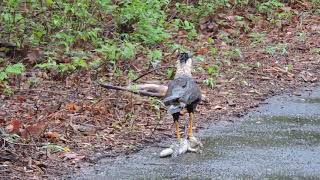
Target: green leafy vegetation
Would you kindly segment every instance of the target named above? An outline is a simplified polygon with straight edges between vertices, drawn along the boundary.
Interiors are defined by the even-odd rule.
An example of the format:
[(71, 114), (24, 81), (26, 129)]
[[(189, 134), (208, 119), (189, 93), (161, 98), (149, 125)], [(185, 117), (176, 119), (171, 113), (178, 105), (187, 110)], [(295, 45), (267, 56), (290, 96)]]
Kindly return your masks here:
[[(28, 2), (20, 0), (4, 0), (0, 5), (0, 39), (16, 44), (18, 49), (30, 50), (34, 47), (40, 47), (44, 55), (41, 61), (32, 64), (32, 66), (24, 61), (20, 63), (9, 62), (5, 59), (0, 60), (0, 79), (1, 83), (10, 81), (12, 75), (18, 75), (25, 71), (25, 67), (37, 68), (44, 71), (57, 72), (62, 76), (68, 75), (75, 71), (84, 70), (103, 70), (112, 74), (111, 79), (123, 75), (134, 77), (137, 73), (127, 68), (123, 64), (141, 57), (148, 60), (145, 66), (155, 68), (163, 63), (163, 58), (165, 51), (184, 51), (192, 53), (192, 49), (174, 39), (182, 30), (188, 42), (196, 41), (199, 34), (200, 23), (207, 17), (214, 16), (216, 12), (222, 9), (245, 8), (253, 8), (252, 14), (245, 15), (240, 13), (233, 16), (234, 23), (236, 27), (232, 33), (223, 31), (218, 34), (216, 38), (208, 37), (208, 43), (214, 45), (217, 39), (235, 47), (234, 38), (239, 36), (241, 32), (246, 32), (253, 44), (264, 43), (267, 34), (253, 31), (249, 25), (248, 20), (255, 23), (261, 20), (262, 16), (257, 16), (254, 11), (266, 16), (268, 21), (278, 27), (282, 27), (285, 22), (296, 14), (289, 8), (284, 8), (287, 4), (279, 0), (251, 1), (246, 0), (228, 1), (230, 0), (175, 1), (161, 0), (157, 1), (151, 0), (116, 1), (106, 0), (89, 1), (85, 0), (67, 1), (60, 0), (34, 1)], [(209, 47), (210, 56), (218, 56), (222, 55), (225, 60), (242, 57), (242, 53), (239, 48), (228, 49), (221, 51), (214, 47)], [(286, 47), (279, 44), (266, 48), (266, 52), (271, 55), (286, 53)], [(226, 19), (218, 18), (214, 23), (224, 27), (228, 26)], [(310, 0), (316, 14), (319, 10), (319, 0)], [(168, 68), (167, 73), (168, 78), (172, 78), (173, 72)], [(0, 49), (0, 54), (8, 54), (8, 49)], [(196, 56), (197, 61), (202, 61), (206, 58), (201, 56)]]
[(10, 87), (8, 84), (8, 81), (10, 77), (15, 77), (19, 76), (23, 73), (25, 72), (25, 67), (22, 63), (18, 63), (16, 64), (10, 64), (8, 65), (4, 68), (0, 68), (0, 88), (2, 84), (3, 86), (3, 93), (7, 95), (11, 95), (15, 92)]
[(270, 0), (262, 3), (258, 3), (257, 8), (258, 11), (262, 13), (266, 13), (269, 14), (273, 13), (276, 9), (284, 6), (284, 4), (277, 0)]
[(25, 70), (25, 68), (23, 64), (19, 63), (17, 64), (12, 64), (8, 65), (5, 69), (1, 70), (0, 71), (0, 82), (3, 81), (7, 80), (7, 78), (11, 75), (21, 75)]
[(213, 89), (216, 83), (215, 79), (212, 77), (210, 77), (206, 79), (202, 82), (210, 88)]
[(320, 48), (315, 48), (311, 49), (311, 51), (312, 53), (320, 55)]
[(149, 63), (154, 67), (156, 67), (161, 62), (162, 56), (162, 51), (157, 49), (155, 50), (153, 50), (149, 51), (147, 56), (149, 60)]
[(54, 153), (55, 152), (67, 152), (70, 150), (66, 147), (63, 147), (59, 145), (50, 143), (46, 143), (48, 144), (42, 146), (43, 149), (46, 149)]
[(277, 43), (279, 44), (275, 44), (271, 46), (266, 47), (266, 51), (269, 55), (273, 56), (278, 55), (283, 55), (287, 54), (287, 46), (289, 45), (282, 43)]
[(265, 33), (253, 32), (249, 34), (248, 35), (253, 43), (261, 43), (265, 41), (266, 39), (266, 35)]

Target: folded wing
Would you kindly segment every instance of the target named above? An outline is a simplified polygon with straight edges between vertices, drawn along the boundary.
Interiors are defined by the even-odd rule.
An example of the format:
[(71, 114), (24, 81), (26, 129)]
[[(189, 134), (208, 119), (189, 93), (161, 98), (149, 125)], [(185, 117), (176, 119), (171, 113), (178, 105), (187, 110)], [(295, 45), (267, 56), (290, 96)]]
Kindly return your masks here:
[(178, 77), (171, 81), (169, 84), (167, 92), (163, 101), (166, 106), (168, 106), (168, 113), (172, 114), (180, 112), (182, 109), (191, 104), (194, 102), (199, 101), (201, 98), (201, 94), (199, 89), (192, 77)]

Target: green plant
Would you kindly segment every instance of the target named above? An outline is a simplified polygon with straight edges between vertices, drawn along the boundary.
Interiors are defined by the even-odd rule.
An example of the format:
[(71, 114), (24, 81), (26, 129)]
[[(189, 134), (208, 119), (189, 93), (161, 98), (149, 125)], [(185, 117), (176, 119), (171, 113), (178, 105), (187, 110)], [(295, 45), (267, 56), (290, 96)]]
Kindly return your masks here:
[(319, 9), (315, 9), (314, 12), (314, 14), (317, 14), (315, 15), (320, 16), (320, 7)]
[(241, 21), (245, 18), (242, 16), (241, 16), (236, 15), (235, 18), (236, 21)]
[(195, 29), (195, 27), (193, 23), (186, 20), (180, 22), (180, 27), (184, 29), (185, 30), (189, 31), (190, 30)]
[(228, 1), (224, 0), (210, 1), (205, 0), (203, 1), (198, 1), (194, 3), (189, 3), (179, 2), (175, 3), (175, 8), (178, 13), (180, 17), (189, 17), (188, 21), (189, 20), (191, 20), (193, 22), (197, 22), (202, 18), (207, 16), (212, 13), (217, 9), (226, 5), (228, 5)]
[(8, 83), (7, 81), (9, 80), (10, 76), (18, 76), (22, 74), (25, 70), (25, 66), (23, 64), (19, 63), (15, 64), (11, 64), (7, 65), (4, 69), (0, 69), (0, 85), (3, 84), (4, 86), (3, 90), (2, 88), (3, 93), (10, 96), (11, 95), (14, 93), (13, 89), (6, 84)]
[(196, 30), (195, 27), (194, 23), (191, 22), (187, 20), (184, 20), (184, 21), (180, 19), (174, 19), (173, 24), (176, 29), (182, 28), (183, 29), (187, 31), (188, 33), (187, 32), (187, 37), (189, 40), (193, 40), (198, 35)]
[(11, 143), (15, 143), (19, 141), (21, 138), (19, 135), (15, 134), (7, 134), (4, 130), (0, 129), (1, 133), (4, 133), (2, 134), (1, 134), (1, 138), (2, 138), (6, 141)]
[(281, 27), (283, 23), (283, 21), (288, 21), (293, 15), (294, 14), (290, 11), (283, 11), (285, 12), (275, 13), (271, 15), (270, 14), (268, 20), (273, 24), (277, 26), (277, 27)]
[(14, 90), (10, 87), (9, 86), (5, 86), (3, 90), (3, 93), (8, 96), (10, 96), (14, 94)]
[(136, 114), (135, 116), (134, 112), (127, 112), (124, 117), (124, 119), (122, 123), (125, 123), (130, 121), (131, 120), (136, 118)]
[(266, 39), (266, 35), (265, 33), (253, 32), (249, 34), (248, 35), (253, 43), (261, 43), (265, 41)]
[(168, 80), (169, 79), (173, 79), (174, 77), (174, 69), (172, 68), (168, 68), (166, 72)]
[(83, 69), (87, 69), (89, 67), (85, 59), (77, 57), (74, 57), (71, 64), (73, 66), (76, 68)]
[(126, 59), (131, 59), (135, 57), (136, 53), (136, 46), (132, 43), (128, 42), (124, 42), (120, 49), (121, 58)]
[(320, 48), (312, 48), (311, 51), (313, 53), (320, 55)]
[(257, 10), (262, 13), (265, 13), (270, 14), (274, 12), (274, 10), (278, 9), (279, 8), (284, 6), (285, 5), (277, 0), (268, 0), (267, 2), (259, 3), (257, 6)]
[(222, 55), (227, 57), (230, 58), (240, 58), (242, 57), (242, 53), (240, 49), (239, 48), (235, 48), (233, 49), (227, 50), (222, 52)]
[(53, 153), (60, 152), (68, 152), (69, 150), (69, 148), (60, 146), (60, 145), (48, 143), (44, 145), (43, 144), (42, 148), (48, 150), (52, 151)]
[(162, 119), (161, 118), (161, 108), (163, 105), (162, 101), (161, 100), (157, 98), (149, 97), (149, 99), (148, 99), (150, 104), (152, 108), (152, 109), (156, 115), (158, 120)]
[(281, 43), (276, 44), (271, 46), (266, 47), (266, 52), (270, 55), (274, 56), (275, 55), (283, 55), (287, 54), (287, 44)]
[(212, 37), (209, 37), (207, 41), (209, 44), (214, 44), (215, 41), (214, 40)]
[(138, 76), (134, 70), (129, 70), (128, 75), (127, 73), (127, 77), (129, 80), (133, 80), (137, 78)]
[(320, 0), (311, 0), (313, 7), (316, 8), (320, 6)]
[(231, 38), (229, 33), (223, 32), (221, 33), (220, 33), (218, 37), (220, 38), (218, 39), (220, 39), (226, 43), (228, 44), (232, 44), (233, 42), (232, 38)]
[(214, 48), (210, 48), (210, 52), (212, 56), (216, 56), (218, 53), (218, 49), (213, 47)]
[(169, 34), (165, 30), (164, 26), (166, 17), (165, 13), (162, 8), (164, 6), (168, 4), (169, 2), (165, 0), (156, 1), (146, 0), (136, 0), (132, 1), (125, 1), (120, 7), (116, 9), (117, 14), (116, 19), (117, 24), (119, 32), (127, 33), (131, 33), (134, 40), (142, 40), (146, 44), (154, 44), (160, 42), (169, 37)]
[(196, 61), (203, 62), (205, 60), (204, 56), (200, 55), (197, 55), (196, 57), (195, 55), (193, 59)]
[(285, 68), (287, 72), (292, 72), (294, 67), (292, 64), (288, 64)]
[(216, 83), (215, 79), (211, 77), (210, 77), (206, 79), (202, 82), (210, 88), (213, 89)]
[(120, 57), (120, 51), (117, 44), (114, 42), (111, 42), (101, 45), (101, 47), (95, 50), (95, 51), (100, 53), (106, 57), (106, 59), (114, 63), (115, 65), (115, 63)]
[(102, 64), (102, 63), (101, 59), (96, 59), (94, 60), (89, 63), (89, 67), (92, 69), (98, 69)]
[(21, 63), (16, 63), (18, 64), (12, 64), (11, 66), (11, 64), (7, 66), (4, 72), (7, 74), (18, 75), (22, 74), (25, 70), (25, 66)]
[(220, 70), (219, 66), (215, 65), (211, 65), (213, 66), (209, 66), (207, 69), (208, 74), (211, 75), (215, 75), (219, 74), (219, 68)]
[(74, 57), (71, 63), (57, 63), (53, 58), (49, 57), (48, 58), (47, 62), (39, 64), (38, 63), (35, 67), (40, 69), (47, 70), (53, 70), (63, 74), (63, 73), (70, 72), (74, 71), (78, 69), (85, 69), (89, 68), (89, 66), (84, 58)]
[(190, 52), (190, 49), (189, 51), (188, 47), (178, 44), (174, 43), (172, 44), (168, 44), (169, 48), (173, 50), (171, 51), (175, 51), (178, 50), (176, 51), (186, 52)]
[(192, 29), (189, 33), (188, 31), (187, 37), (190, 41), (191, 40), (195, 39), (198, 35), (196, 30), (194, 29)]
[(301, 41), (305, 41), (306, 39), (306, 33), (304, 32), (300, 32), (298, 33), (298, 37)]
[(155, 50), (150, 50), (147, 55), (148, 59), (149, 59), (149, 63), (154, 67), (155, 67), (161, 62), (162, 56), (162, 51), (157, 49)]

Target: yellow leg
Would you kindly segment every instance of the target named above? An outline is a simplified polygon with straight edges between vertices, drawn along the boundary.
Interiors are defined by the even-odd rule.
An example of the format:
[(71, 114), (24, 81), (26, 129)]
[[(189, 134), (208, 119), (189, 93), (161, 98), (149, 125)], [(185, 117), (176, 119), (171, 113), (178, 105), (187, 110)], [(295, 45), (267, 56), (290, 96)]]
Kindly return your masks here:
[(189, 113), (189, 118), (188, 133), (188, 137), (192, 137), (193, 136), (192, 127), (193, 123), (194, 115), (191, 111), (191, 113)]
[(181, 139), (180, 132), (179, 122), (177, 121), (175, 121), (176, 132), (176, 136), (179, 141)]

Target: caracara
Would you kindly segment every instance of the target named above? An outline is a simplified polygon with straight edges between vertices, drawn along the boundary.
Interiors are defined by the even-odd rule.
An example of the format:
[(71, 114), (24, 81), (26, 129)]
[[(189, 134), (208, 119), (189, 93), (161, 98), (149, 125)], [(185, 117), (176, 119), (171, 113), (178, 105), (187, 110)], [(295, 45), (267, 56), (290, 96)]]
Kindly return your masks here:
[[(192, 60), (190, 56), (186, 53), (182, 53), (178, 55), (176, 67), (176, 73), (174, 79), (169, 83), (167, 91), (163, 101), (165, 105), (166, 105), (168, 109), (168, 113), (172, 115), (174, 122), (176, 130), (176, 137), (179, 142), (184, 144), (187, 142), (190, 147), (190, 143), (197, 142), (196, 138), (193, 137), (192, 126), (194, 118), (194, 112), (198, 103), (201, 101), (201, 93), (199, 88), (192, 76), (191, 72), (192, 70)], [(189, 119), (187, 131), (187, 137), (188, 141), (185, 140), (187, 139), (181, 140), (181, 138), (179, 123), (179, 119), (182, 110), (186, 109), (189, 115)], [(179, 155), (183, 152), (178, 152)], [(181, 150), (185, 152), (187, 150)]]

